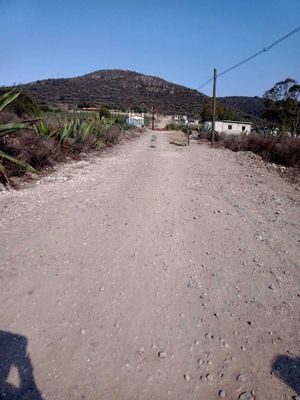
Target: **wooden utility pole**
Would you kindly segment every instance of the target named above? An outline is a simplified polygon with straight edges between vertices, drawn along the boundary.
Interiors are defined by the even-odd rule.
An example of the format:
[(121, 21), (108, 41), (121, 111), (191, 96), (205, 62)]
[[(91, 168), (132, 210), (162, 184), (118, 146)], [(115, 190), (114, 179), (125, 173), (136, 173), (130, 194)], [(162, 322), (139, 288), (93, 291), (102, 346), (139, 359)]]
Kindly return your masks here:
[(154, 130), (154, 123), (155, 119), (154, 114), (155, 108), (153, 105), (152, 110), (152, 130)]
[(211, 145), (212, 147), (214, 142), (215, 136), (215, 123), (216, 105), (216, 86), (217, 74), (217, 70), (218, 69), (214, 68), (213, 87), (213, 91), (212, 110), (212, 132), (211, 141)]

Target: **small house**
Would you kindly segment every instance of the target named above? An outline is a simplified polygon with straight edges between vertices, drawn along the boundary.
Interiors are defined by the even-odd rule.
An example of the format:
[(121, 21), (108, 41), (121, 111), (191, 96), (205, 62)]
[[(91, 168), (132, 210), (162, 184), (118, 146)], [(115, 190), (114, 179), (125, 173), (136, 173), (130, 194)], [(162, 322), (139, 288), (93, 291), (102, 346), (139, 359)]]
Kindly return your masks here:
[[(215, 131), (219, 133), (232, 134), (249, 134), (251, 131), (252, 123), (248, 121), (246, 122), (240, 121), (236, 121), (225, 120), (221, 121), (215, 121)], [(207, 121), (205, 122), (204, 123), (204, 129), (209, 130), (213, 129), (212, 128), (212, 123), (211, 121)]]
[(130, 125), (138, 127), (144, 127), (144, 117), (132, 115), (131, 115), (127, 117), (126, 120), (127, 125)]
[(188, 119), (186, 115), (173, 115), (172, 118), (173, 120), (182, 122), (184, 124), (188, 124)]
[(199, 125), (199, 120), (193, 118), (189, 118), (188, 121), (190, 125)]

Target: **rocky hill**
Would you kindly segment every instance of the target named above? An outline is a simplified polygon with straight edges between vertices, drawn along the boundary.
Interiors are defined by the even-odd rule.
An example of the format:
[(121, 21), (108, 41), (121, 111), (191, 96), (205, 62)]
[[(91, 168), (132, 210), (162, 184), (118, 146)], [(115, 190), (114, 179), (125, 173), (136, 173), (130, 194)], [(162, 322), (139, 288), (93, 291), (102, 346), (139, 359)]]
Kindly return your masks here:
[(105, 105), (111, 108), (127, 110), (136, 107), (151, 111), (153, 104), (160, 113), (171, 114), (185, 114), (195, 117), (199, 117), (203, 106), (209, 97), (195, 90), (171, 83), (159, 78), (130, 71), (116, 70), (100, 70), (83, 76), (72, 78), (42, 80), (23, 85), (25, 92), (35, 97), (39, 103), (44, 103), (50, 105), (66, 106), (72, 108), (82, 105), (96, 106)]
[[(41, 104), (70, 108), (85, 107), (97, 107), (104, 105), (114, 109), (127, 110), (135, 108), (151, 111), (154, 105), (158, 112), (166, 114), (185, 114), (191, 117), (199, 118), (204, 106), (208, 104), (210, 97), (192, 89), (166, 81), (160, 78), (146, 75), (131, 71), (119, 70), (100, 70), (89, 74), (73, 78), (53, 79), (41, 80), (22, 85), (24, 92), (32, 96)], [(258, 97), (231, 96), (217, 98), (219, 104), (234, 111), (236, 119), (245, 119), (258, 122), (264, 109), (264, 99)]]

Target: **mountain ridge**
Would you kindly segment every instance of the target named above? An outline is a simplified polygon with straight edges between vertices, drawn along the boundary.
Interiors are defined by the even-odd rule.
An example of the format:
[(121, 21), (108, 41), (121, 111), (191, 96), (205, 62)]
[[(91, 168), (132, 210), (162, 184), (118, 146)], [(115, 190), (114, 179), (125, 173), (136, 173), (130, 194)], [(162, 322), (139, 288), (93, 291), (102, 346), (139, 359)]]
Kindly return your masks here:
[(40, 80), (34, 81), (21, 86), (28, 94), (34, 96), (38, 102), (54, 105), (60, 105), (67, 106), (71, 108), (77, 107), (82, 103), (87, 103), (93, 106), (105, 105), (111, 108), (122, 109), (127, 109), (138, 107), (150, 111), (154, 105), (159, 113), (170, 114), (185, 114), (199, 118), (203, 106), (209, 97), (193, 89), (187, 88), (184, 86), (169, 82), (161, 78), (132, 71), (115, 69), (113, 70), (99, 70), (80, 76), (72, 78), (60, 78)]
[[(204, 106), (209, 102), (211, 98), (200, 92), (182, 85), (176, 84), (155, 76), (147, 75), (134, 71), (118, 69), (104, 69), (94, 71), (80, 76), (68, 78), (54, 78), (34, 81), (21, 86), (26, 93), (36, 98), (39, 103), (74, 109), (81, 105), (98, 106), (104, 105), (114, 109), (126, 110), (137, 108), (151, 112), (153, 105), (159, 113), (187, 115), (196, 118), (200, 118)], [(235, 111), (237, 118), (258, 119), (264, 110), (264, 99), (259, 97), (239, 96), (217, 97), (218, 104)]]

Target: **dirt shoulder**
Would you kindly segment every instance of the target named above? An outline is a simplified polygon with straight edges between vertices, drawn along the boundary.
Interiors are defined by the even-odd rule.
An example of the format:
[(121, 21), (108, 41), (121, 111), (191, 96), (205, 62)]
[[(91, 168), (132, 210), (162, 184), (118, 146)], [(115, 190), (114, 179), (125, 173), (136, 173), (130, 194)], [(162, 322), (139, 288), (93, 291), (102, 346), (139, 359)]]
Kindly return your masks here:
[[(188, 148), (169, 144), (169, 132), (148, 132), (139, 138), (111, 149), (104, 156), (62, 166), (52, 175), (23, 190), (0, 195), (1, 251), (0, 286), (0, 355), (2, 359), (0, 391), (15, 390), (18, 377), (8, 372), (12, 364), (31, 372), (20, 376), (22, 395), (37, 399), (217, 399), (221, 397), (237, 400), (244, 391), (256, 399), (290, 399), (299, 389), (299, 307), (299, 192), (277, 175), (240, 154), (193, 142)], [(11, 383), (3, 384), (3, 376)]]

